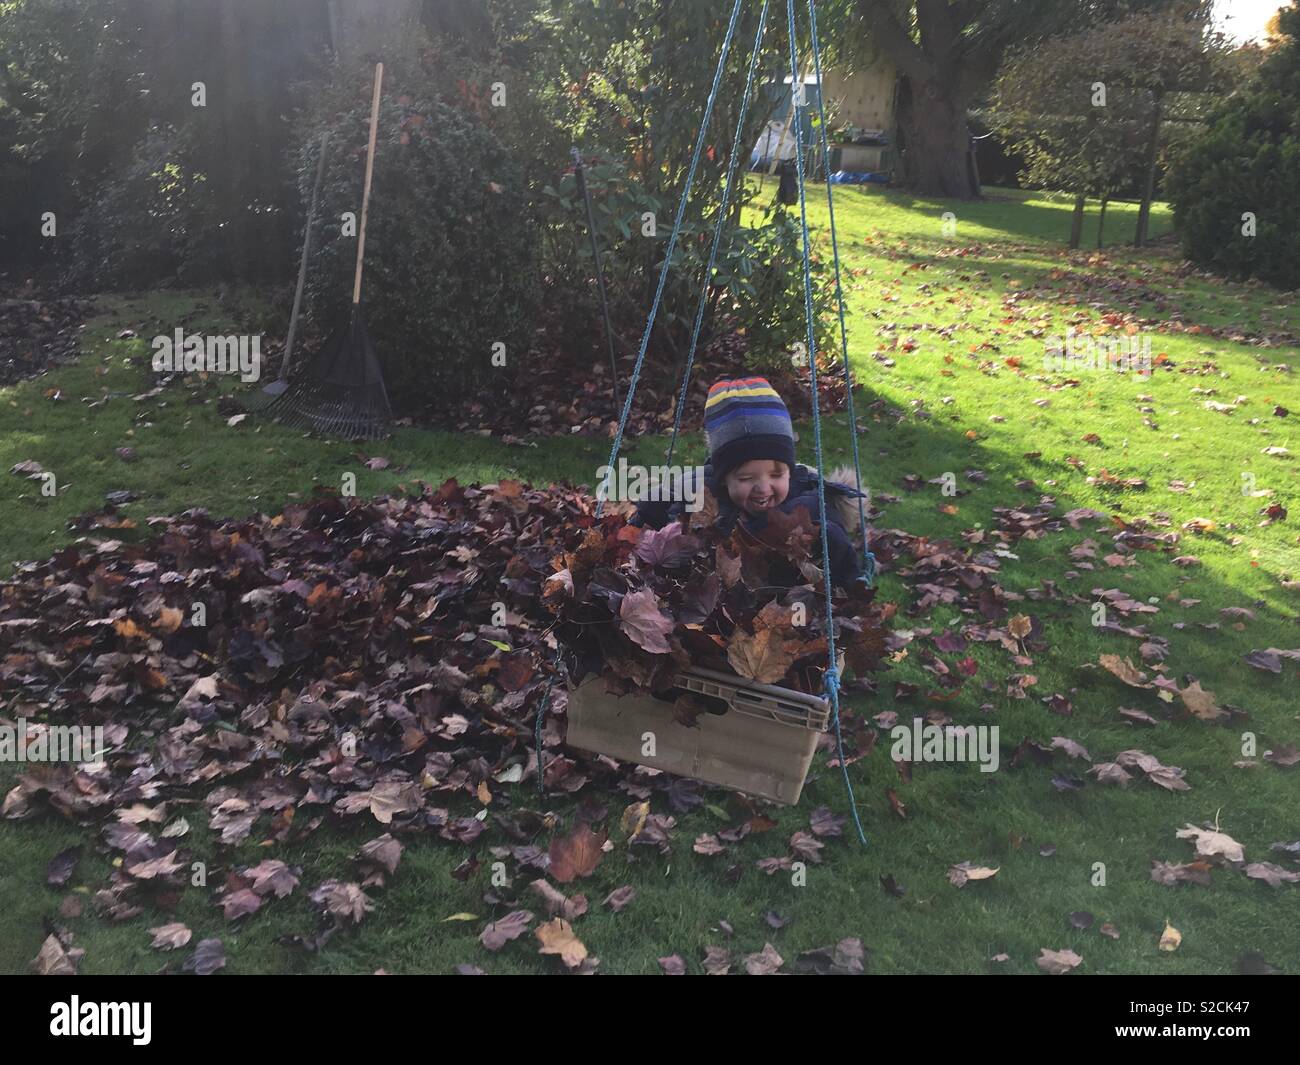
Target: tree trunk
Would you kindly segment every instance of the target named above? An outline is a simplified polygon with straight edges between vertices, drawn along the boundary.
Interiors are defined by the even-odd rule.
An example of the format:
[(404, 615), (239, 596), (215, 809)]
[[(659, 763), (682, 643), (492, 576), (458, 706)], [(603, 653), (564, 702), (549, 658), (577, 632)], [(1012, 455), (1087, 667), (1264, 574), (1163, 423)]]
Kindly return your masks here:
[(1150, 208), (1154, 193), (1163, 104), (1163, 97), (1157, 94), (1155, 98), (1145, 166), (1146, 170), (1146, 179), (1144, 193), (1138, 216), (1134, 245), (1139, 248), (1145, 246), (1148, 236)]
[(1069, 247), (1073, 250), (1079, 248), (1081, 243), (1086, 202), (1086, 196), (1081, 193), (1076, 196), (1073, 213)]
[(921, 194), (946, 198), (973, 199), (979, 196), (970, 165), (970, 135), (966, 119), (967, 101), (951, 88), (935, 80), (917, 82), (905, 75), (900, 80), (898, 99), (898, 120), (900, 135), (900, 163), (904, 185), (910, 190)]
[(1100, 208), (1098, 228), (1097, 245), (1098, 250), (1103, 249), (1103, 235), (1105, 215), (1108, 198), (1108, 194), (1103, 194), (1100, 201)]

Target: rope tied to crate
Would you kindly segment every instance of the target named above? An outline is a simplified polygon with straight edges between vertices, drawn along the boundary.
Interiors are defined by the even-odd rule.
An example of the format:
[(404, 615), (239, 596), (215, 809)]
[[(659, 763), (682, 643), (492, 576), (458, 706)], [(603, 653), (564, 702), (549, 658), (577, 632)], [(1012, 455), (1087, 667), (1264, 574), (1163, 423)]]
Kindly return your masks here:
[[(541, 703), (535, 716), (534, 733), (537, 768), (537, 786), (539, 797), (545, 796), (543, 759), (544, 755), (543, 744), (543, 730), (546, 714), (549, 704), (551, 692), (556, 677), (553, 672), (548, 679), (547, 685)], [(559, 652), (557, 648), (556, 662), (559, 662)]]
[[(687, 205), (728, 57), (734, 37), (742, 0), (735, 0), (710, 91), (706, 104), (660, 272), (657, 286), (630, 379), (627, 394), (607, 464), (611, 469), (615, 467), (656, 318), (661, 304), (670, 266), (680, 233)], [(605, 501), (602, 497), (597, 503), (596, 518), (601, 516)]]
[(741, 150), (743, 133), (750, 106), (753, 85), (767, 20), (769, 0), (764, 0), (761, 11), (745, 87), (733, 138), (732, 149), (722, 196), (716, 219), (709, 256), (694, 321), (675, 412), (674, 424), (667, 452), (666, 463), (671, 465), (687, 401), (687, 393), (707, 304), (710, 281), (714, 273), (717, 256)]
[[(796, 111), (794, 124), (796, 131), (795, 155), (802, 237), (802, 262), (806, 328), (817, 474), (817, 490), (819, 511), (828, 663), (823, 679), (824, 692), (831, 706), (838, 759), (851, 812), (860, 842), (865, 845), (867, 841), (859, 816), (844, 754), (839, 704), (840, 682), (835, 637), (824, 477), (819, 396), (816, 361), (815, 322), (811, 275), (810, 236), (807, 219), (804, 161), (803, 126), (798, 109), (803, 107), (796, 87), (800, 86), (794, 0), (787, 0), (787, 15), (790, 49), (792, 102)], [(857, 469), (856, 426), (850, 421), (850, 434), (855, 440), (855, 470)], [(843, 358), (847, 376), (848, 370), (847, 348)], [(808, 0), (810, 13), (815, 0)], [(851, 398), (851, 380), (846, 377), (848, 384)], [(866, 541), (866, 528), (864, 519), (864, 545)], [(841, 299), (841, 326), (843, 311)], [(856, 475), (860, 483), (860, 471)]]
[[(823, 677), (823, 693), (830, 705), (838, 758), (858, 838), (864, 846), (867, 841), (858, 813), (844, 753), (839, 707), (841, 686), (835, 640), (822, 446), (811, 272), (810, 234), (807, 220), (802, 122), (797, 120), (795, 157), (799, 193), (805, 314), (816, 460), (828, 652), (828, 665)], [(630, 379), (607, 466), (614, 468), (620, 450), (691, 191), (727, 59), (733, 42), (742, 0), (735, 0), (660, 272), (658, 282)], [(764, 0), (724, 187), (677, 404), (672, 435), (667, 453), (670, 464), (685, 408), (687, 392), (728, 203), (734, 181), (737, 160), (770, 1)], [(868, 528), (861, 490), (860, 460), (852, 395), (852, 377), (848, 359), (846, 323), (831, 186), (826, 183), (843, 367), (861, 527), (863, 531), (863, 569), (868, 585), (874, 584), (877, 562), (868, 545)], [(787, 18), (790, 47), (792, 103), (800, 119), (802, 88), (799, 72), (794, 0), (787, 0)], [(549, 683), (535, 721), (539, 792), (543, 791), (542, 727), (551, 692)], [(808, 0), (812, 46), (819, 89), (821, 84), (820, 44), (816, 24), (815, 0)], [(818, 91), (823, 166), (829, 159), (824, 103)], [(599, 520), (606, 499), (599, 498), (594, 516)]]
[[(669, 268), (680, 234), (685, 212), (727, 60), (734, 38), (742, 0), (735, 0), (697, 137), (682, 194), (679, 202), (654, 297), (631, 376), (608, 463), (610, 469), (615, 466), (648, 348), (652, 330), (663, 297)], [(550, 684), (536, 715), (535, 736), (539, 793), (544, 793), (542, 729), (546, 710), (549, 704), (550, 688)], [(598, 520), (603, 512), (605, 500), (603, 496), (597, 502), (595, 516)], [(755, 63), (751, 60), (750, 77), (752, 82)], [(764, 22), (768, 0), (764, 0)], [(557, 646), (556, 663), (561, 659)], [(764, 27), (760, 23), (759, 36)], [(710, 270), (714, 262), (711, 254)], [(696, 336), (700, 328), (697, 320)]]
[[(829, 227), (833, 256), (835, 289), (841, 346), (841, 359), (846, 391), (846, 407), (853, 457), (860, 525), (863, 532), (863, 572), (869, 585), (874, 585), (877, 568), (876, 558), (869, 548), (869, 529), (862, 490), (856, 416), (854, 411), (853, 384), (849, 360), (845, 309), (833, 198), (832, 185), (828, 178), (826, 185)], [(818, 33), (815, 0), (808, 0), (811, 45), (818, 88), (819, 133), (822, 152), (823, 174), (829, 175), (829, 148), (820, 56), (821, 48)], [(807, 231), (805, 223), (804, 246), (807, 255)], [(815, 386), (813, 392), (815, 410), (817, 395)], [(818, 466), (819, 472), (822, 464), (819, 449)]]

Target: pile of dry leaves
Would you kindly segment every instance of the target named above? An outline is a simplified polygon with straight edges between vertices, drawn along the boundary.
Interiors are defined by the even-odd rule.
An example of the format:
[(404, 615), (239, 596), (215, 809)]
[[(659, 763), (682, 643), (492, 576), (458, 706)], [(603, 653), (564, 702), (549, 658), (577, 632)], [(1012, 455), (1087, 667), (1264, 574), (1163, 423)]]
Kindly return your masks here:
[(69, 297), (44, 299), (30, 298), (0, 299), (0, 385), (8, 384), (40, 374), (53, 367), (73, 359), (78, 354), (81, 326), (95, 311), (93, 300)]
[[(588, 530), (578, 545), (556, 560), (557, 571), (546, 580), (543, 598), (557, 616), (556, 636), (575, 657), (575, 680), (589, 670), (610, 669), (622, 691), (638, 688), (669, 694), (678, 670), (692, 665), (808, 692), (820, 692), (828, 649), (818, 528), (806, 509), (770, 513), (762, 531), (751, 532), (738, 523), (727, 533), (718, 528), (716, 500), (706, 492), (702, 509), (658, 530), (625, 525), (619, 519)], [(874, 591), (857, 588), (834, 602), (837, 646), (856, 675), (880, 670), (886, 650), (886, 627), (895, 605), (873, 606)]]
[[(734, 543), (731, 575), (714, 581), (712, 594), (688, 591), (682, 579), (716, 558), (686, 559), (687, 530), (642, 533), (617, 512), (595, 517), (592, 497), (563, 487), (534, 490), (512, 481), (478, 487), (449, 482), (413, 496), (359, 502), (323, 494), (274, 516), (217, 522), (201, 510), (148, 519), (158, 535), (145, 543), (84, 539), (0, 584), (0, 718), (25, 722), (28, 745), (57, 725), (103, 726), (107, 752), (100, 764), (33, 763), (3, 800), (3, 816), (16, 819), (51, 809), (94, 828), (115, 866), (92, 904), (113, 921), (176, 908), (190, 869), (189, 820), (200, 809), (223, 847), (254, 840), (270, 847), (302, 841), (329, 819), (372, 819), (384, 834), (361, 850), (356, 881), (330, 880), (310, 888), (325, 930), (295, 938), (315, 950), (336, 930), (361, 921), (401, 856), (400, 835), (432, 835), (471, 848), (459, 876), (478, 868), (477, 839), (493, 825), (506, 844), (490, 851), (532, 881), (547, 873), (554, 855), (535, 840), (555, 827), (552, 817), (526, 808), (538, 770), (533, 727), (545, 697), (557, 712), (567, 704), (564, 684), (553, 685), (557, 623), (542, 595), (569, 581), (590, 610), (601, 601), (628, 626), (610, 633), (628, 651), (621, 675), (673, 654), (649, 651), (626, 634), (720, 651), (726, 637), (760, 663), (810, 661), (824, 644), (813, 607), (806, 636), (765, 621), (739, 575), (764, 573), (764, 545)], [(631, 840), (667, 851), (674, 817), (648, 813), (655, 792), (680, 814), (706, 801), (700, 785), (645, 770), (563, 752), (559, 716), (548, 715), (543, 732), (545, 787), (554, 794), (586, 791), (579, 818), (595, 824), (608, 815), (599, 800), (617, 795), (642, 811)], [(213, 901), (233, 922), (295, 891), (301, 873), (270, 853), (257, 865), (225, 864)], [(649, 602), (661, 594), (679, 611), (680, 631), (647, 625)], [(219, 940), (203, 940), (188, 966), (210, 972), (223, 963)], [(807, 522), (802, 518), (786, 528), (785, 553), (807, 554)], [(70, 965), (73, 948), (57, 936), (48, 945), (47, 971)], [(189, 929), (165, 924), (153, 930), (163, 950), (185, 945)], [(51, 884), (67, 883), (78, 854), (65, 852), (51, 864)], [(863, 624), (853, 654), (874, 655), (879, 635)], [(492, 906), (515, 906), (520, 900), (494, 888)], [(744, 799), (740, 835), (758, 811)]]

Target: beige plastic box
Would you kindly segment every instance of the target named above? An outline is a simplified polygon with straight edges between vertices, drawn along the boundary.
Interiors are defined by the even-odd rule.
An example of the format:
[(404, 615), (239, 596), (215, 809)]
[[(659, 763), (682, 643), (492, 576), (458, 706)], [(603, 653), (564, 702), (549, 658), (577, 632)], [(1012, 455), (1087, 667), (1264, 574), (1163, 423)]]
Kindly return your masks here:
[[(830, 716), (830, 703), (824, 698), (705, 669), (692, 668), (681, 671), (675, 680), (680, 689), (723, 700), (730, 707), (724, 714), (701, 713), (694, 728), (674, 721), (672, 704), (647, 695), (632, 694), (620, 697), (607, 693), (603, 676), (590, 676), (569, 692), (567, 742), (572, 747), (737, 790), (790, 806), (798, 802), (820, 733), (826, 731)], [(649, 757), (642, 754), (644, 732), (654, 733), (656, 755)]]

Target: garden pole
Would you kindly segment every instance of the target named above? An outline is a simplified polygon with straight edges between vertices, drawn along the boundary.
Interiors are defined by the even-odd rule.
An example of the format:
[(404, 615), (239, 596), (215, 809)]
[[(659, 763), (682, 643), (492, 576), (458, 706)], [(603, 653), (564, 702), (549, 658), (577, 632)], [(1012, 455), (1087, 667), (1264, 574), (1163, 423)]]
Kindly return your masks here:
[(304, 235), (302, 254), (288, 333), (280, 370), (277, 380), (264, 387), (264, 393), (274, 396), (282, 394), (288, 388), (288, 377), (294, 345), (309, 255), (311, 232), (315, 217), (317, 204), (322, 181), (329, 133), (325, 132), (321, 136), (320, 153)]
[(600, 251), (596, 230), (593, 210), (588, 186), (585, 177), (581, 154), (576, 146), (571, 149), (571, 154), (574, 164), (576, 183), (583, 197), (596, 274), (611, 370), (611, 380), (616, 409), (621, 408), (622, 404), (617, 383), (617, 371), (614, 341), (609, 312)]

